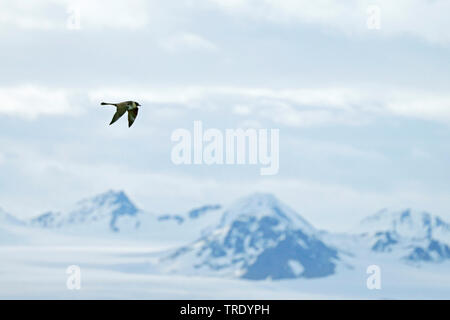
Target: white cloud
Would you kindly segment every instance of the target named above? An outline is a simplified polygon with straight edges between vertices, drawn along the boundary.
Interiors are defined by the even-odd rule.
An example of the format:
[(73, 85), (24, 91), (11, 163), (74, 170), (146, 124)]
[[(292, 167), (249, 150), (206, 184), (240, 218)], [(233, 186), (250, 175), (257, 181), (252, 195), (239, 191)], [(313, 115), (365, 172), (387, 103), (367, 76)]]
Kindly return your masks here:
[[(332, 110), (321, 108), (320, 106), (309, 109), (304, 109), (294, 106), (291, 104), (273, 101), (266, 103), (264, 107), (259, 110), (259, 114), (265, 118), (270, 119), (277, 124), (293, 127), (297, 127), (320, 126), (330, 124), (344, 124), (353, 125), (362, 124), (363, 115), (345, 111), (346, 110)], [(317, 106), (313, 104), (312, 106)]]
[(0, 24), (3, 28), (6, 26), (13, 26), (21, 28), (46, 29), (49, 29), (53, 27), (55, 22), (45, 16), (45, 11), (50, 8), (52, 1), (45, 1), (39, 2), (35, 1), (31, 2), (18, 0), (20, 1), (2, 1), (0, 4)]
[[(450, 40), (448, 13), (450, 9), (450, 2), (446, 0), (376, 0), (349, 0), (345, 1), (325, 0), (310, 1), (306, 0), (204, 0), (183, 1), (105, 0), (94, 1), (86, 0), (45, 0), (33, 1), (18, 0), (14, 1), (1, 1), (0, 6), (0, 26), (39, 29), (65, 29), (70, 15), (69, 7), (79, 8), (81, 28), (116, 28), (135, 29), (151, 27), (151, 30), (157, 30), (168, 24), (174, 26), (193, 17), (192, 13), (208, 8), (212, 5), (233, 15), (283, 24), (300, 23), (318, 26), (327, 30), (343, 32), (349, 35), (365, 35), (372, 33), (391, 36), (412, 35), (434, 43), (449, 44)], [(177, 47), (181, 45), (188, 45), (215, 50), (215, 45), (201, 37), (188, 33), (177, 38), (168, 41), (167, 46)], [(381, 29), (375, 31), (367, 29), (368, 9), (369, 5), (378, 5), (381, 10)]]
[[(106, 95), (117, 98), (130, 95), (137, 96), (150, 102), (163, 103), (172, 103), (189, 104), (213, 97), (230, 97), (237, 96), (254, 99), (271, 99), (281, 101), (288, 101), (302, 105), (318, 105), (331, 108), (343, 109), (347, 109), (364, 98), (365, 93), (360, 90), (352, 88), (311, 88), (275, 89), (256, 87), (209, 86), (182, 86), (184, 87), (144, 88), (134, 89), (110, 88), (102, 88), (91, 91), (90, 96), (93, 100)], [(241, 104), (239, 108), (243, 110), (245, 104)], [(245, 108), (252, 108), (246, 104)]]
[(110, 88), (95, 90), (90, 93), (90, 98), (95, 101), (104, 98), (119, 100), (132, 96), (145, 102), (154, 103), (176, 104), (189, 108), (201, 108), (206, 109), (213, 105), (229, 109), (231, 113), (243, 116), (262, 117), (285, 126), (308, 126), (334, 124), (358, 125), (367, 123), (372, 118), (380, 116), (395, 116), (406, 117), (450, 123), (450, 94), (441, 92), (428, 92), (409, 89), (376, 89), (372, 90), (360, 88), (333, 87), (315, 88), (280, 89), (241, 87), (208, 86), (189, 86), (191, 87), (125, 89), (117, 88)]
[(16, 87), (0, 87), (0, 114), (4, 114), (23, 117), (26, 118), (34, 118), (40, 115), (56, 115), (61, 114), (72, 115), (78, 113), (79, 109), (73, 108), (69, 102), (68, 95), (64, 90), (53, 89), (34, 86), (18, 86)]
[(250, 106), (246, 105), (239, 104), (234, 106), (233, 107), (233, 113), (239, 115), (248, 115), (252, 113), (252, 109)]
[(120, 28), (135, 29), (145, 27), (150, 21), (150, 15), (154, 15), (158, 13), (158, 8), (151, 2), (140, 0), (102, 0), (98, 1), (82, 0), (47, 0), (31, 1), (18, 0), (14, 1), (2, 1), (0, 4), (0, 26), (16, 27), (26, 29), (66, 29), (68, 21), (74, 15), (74, 11), (79, 12), (80, 29), (87, 28)]
[[(236, 14), (278, 23), (294, 23), (298, 22), (322, 26), (329, 30), (335, 30), (344, 32), (350, 35), (355, 34), (363, 35), (369, 32), (392, 36), (408, 34), (419, 37), (434, 43), (450, 44), (450, 33), (446, 32), (450, 27), (450, 19), (447, 18), (450, 11), (450, 2), (446, 0), (436, 0), (432, 1), (426, 0), (379, 0), (375, 1), (369, 0), (349, 0), (345, 1), (325, 0), (310, 1), (306, 0), (264, 0), (260, 1), (248, 0), (208, 0), (231, 14)], [(367, 21), (368, 15), (367, 8), (371, 5), (377, 5), (381, 10), (381, 29), (375, 31), (367, 29)]]
[(163, 48), (169, 52), (174, 53), (188, 51), (198, 50), (205, 51), (209, 51), (213, 52), (218, 50), (217, 46), (213, 43), (205, 38), (197, 34), (191, 33), (183, 33), (170, 37), (164, 40), (160, 43)]
[(391, 98), (386, 104), (386, 109), (394, 114), (430, 120), (443, 121), (447, 122), (450, 121), (450, 94), (434, 94), (426, 92), (400, 92), (398, 93), (394, 93)]

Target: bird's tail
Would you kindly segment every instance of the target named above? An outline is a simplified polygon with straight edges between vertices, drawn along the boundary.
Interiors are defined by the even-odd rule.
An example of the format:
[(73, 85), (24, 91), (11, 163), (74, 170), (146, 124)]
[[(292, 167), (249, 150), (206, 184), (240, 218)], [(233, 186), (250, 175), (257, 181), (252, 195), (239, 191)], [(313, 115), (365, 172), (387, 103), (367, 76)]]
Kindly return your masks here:
[(111, 103), (101, 102), (101, 105), (115, 105)]

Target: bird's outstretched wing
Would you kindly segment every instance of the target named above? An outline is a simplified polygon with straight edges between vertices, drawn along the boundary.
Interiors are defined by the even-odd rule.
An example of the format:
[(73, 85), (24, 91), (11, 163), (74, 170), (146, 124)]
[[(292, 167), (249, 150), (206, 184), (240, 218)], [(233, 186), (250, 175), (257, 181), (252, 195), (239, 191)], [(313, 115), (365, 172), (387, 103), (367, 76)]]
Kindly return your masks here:
[(138, 114), (138, 108), (134, 108), (134, 109), (128, 111), (128, 119), (129, 127), (131, 127), (135, 120)]
[(111, 125), (115, 122), (121, 117), (122, 117), (124, 113), (125, 113), (127, 109), (126, 106), (124, 107), (118, 107), (116, 113), (114, 115), (110, 124)]

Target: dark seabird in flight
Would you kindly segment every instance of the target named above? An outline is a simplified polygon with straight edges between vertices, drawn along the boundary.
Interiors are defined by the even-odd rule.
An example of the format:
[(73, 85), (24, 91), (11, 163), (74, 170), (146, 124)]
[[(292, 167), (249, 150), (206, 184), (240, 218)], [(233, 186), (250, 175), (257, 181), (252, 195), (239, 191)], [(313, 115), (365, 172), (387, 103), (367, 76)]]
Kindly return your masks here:
[(111, 103), (101, 102), (101, 105), (110, 105), (114, 106), (118, 109), (117, 110), (113, 117), (111, 122), (110, 125), (117, 121), (120, 118), (126, 113), (124, 112), (128, 112), (128, 121), (129, 127), (131, 127), (137, 117), (140, 104), (138, 102), (132, 101), (124, 101), (126, 102), (115, 103)]

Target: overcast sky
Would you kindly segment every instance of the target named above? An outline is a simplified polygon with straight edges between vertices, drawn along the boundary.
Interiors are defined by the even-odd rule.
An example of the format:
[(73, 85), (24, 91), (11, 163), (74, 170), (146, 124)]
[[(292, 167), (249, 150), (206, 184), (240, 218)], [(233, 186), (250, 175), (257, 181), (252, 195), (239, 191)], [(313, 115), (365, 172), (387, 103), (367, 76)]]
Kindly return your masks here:
[[(445, 0), (306, 1), (300, 0), (221, 0), (157, 1), (126, 0), (100, 1), (27, 1), (5, 0), (0, 5), (0, 207), (23, 218), (69, 205), (78, 200), (110, 189), (123, 190), (142, 208), (158, 213), (178, 213), (206, 203), (229, 203), (239, 197), (258, 191), (273, 193), (320, 229), (348, 230), (363, 217), (385, 207), (424, 209), (450, 220), (450, 58), (450, 2)], [(202, 120), (205, 128), (280, 128), (280, 169), (278, 175), (261, 177), (258, 166), (175, 166), (171, 161), (171, 133), (178, 128), (193, 129), (193, 120)], [(136, 123), (129, 130), (124, 119), (108, 127), (114, 109), (99, 106), (100, 101), (116, 102), (130, 99), (139, 101), (142, 106)], [(380, 7), (381, 29), (368, 29), (368, 5)], [(80, 12), (79, 29), (72, 29), (76, 25), (76, 12)]]

